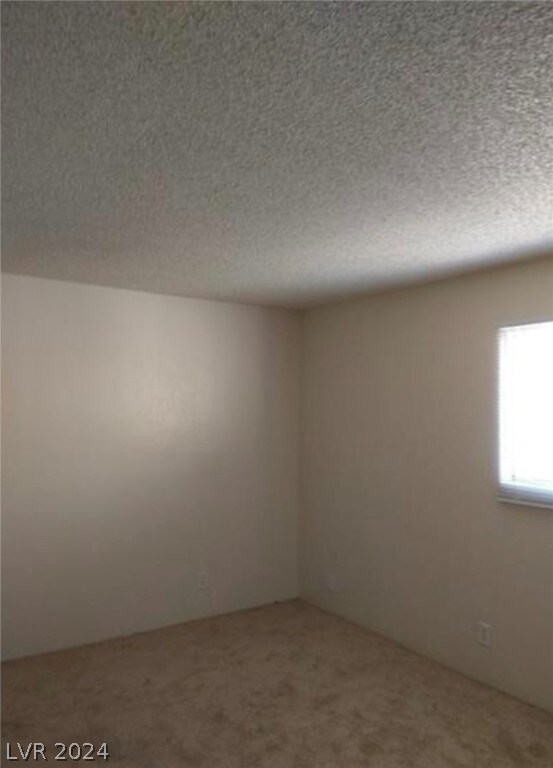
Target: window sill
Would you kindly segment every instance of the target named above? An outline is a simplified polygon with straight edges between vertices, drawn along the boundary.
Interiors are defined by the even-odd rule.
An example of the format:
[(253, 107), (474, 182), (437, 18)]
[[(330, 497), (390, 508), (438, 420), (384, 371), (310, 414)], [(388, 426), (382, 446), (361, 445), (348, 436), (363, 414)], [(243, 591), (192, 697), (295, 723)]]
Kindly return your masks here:
[(545, 501), (537, 501), (529, 499), (516, 498), (502, 495), (497, 495), (495, 500), (501, 503), (506, 503), (519, 506), (526, 506), (547, 509), (553, 511), (553, 501), (549, 502)]

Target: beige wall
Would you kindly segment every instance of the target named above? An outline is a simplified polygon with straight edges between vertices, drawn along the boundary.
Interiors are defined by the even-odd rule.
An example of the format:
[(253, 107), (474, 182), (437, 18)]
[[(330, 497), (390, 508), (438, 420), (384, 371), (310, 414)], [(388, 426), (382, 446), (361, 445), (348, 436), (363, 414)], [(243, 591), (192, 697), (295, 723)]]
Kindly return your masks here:
[[(5, 658), (78, 644), (297, 595), (296, 572), (298, 376), (298, 322), (296, 313), (169, 297), (22, 277), (3, 276), (3, 648)], [(208, 568), (211, 590), (197, 589), (197, 573)]]
[[(310, 601), (347, 617), (468, 674), (543, 707), (553, 709), (553, 511), (495, 502), (496, 392), (496, 331), (500, 325), (553, 316), (553, 260), (549, 260), (468, 276), (311, 311), (304, 316), (304, 377), (302, 427), (300, 542), (301, 594)], [(492, 622), (493, 646), (489, 650), (475, 643), (475, 629), (478, 619)]]
[[(63, 647), (296, 595), (297, 431), (302, 428), (300, 543), (302, 596), (477, 678), (553, 710), (553, 512), (503, 505), (494, 500), (496, 330), (499, 325), (553, 316), (553, 264), (551, 260), (464, 277), (307, 312), (303, 318), (303, 410), (298, 414), (298, 322), (296, 313), (182, 299), (14, 276), (3, 277), (3, 648), (6, 658)], [(487, 650), (475, 642), (475, 624), (480, 618), (493, 623), (493, 647)], [(198, 571), (209, 569), (210, 590), (197, 589)]]

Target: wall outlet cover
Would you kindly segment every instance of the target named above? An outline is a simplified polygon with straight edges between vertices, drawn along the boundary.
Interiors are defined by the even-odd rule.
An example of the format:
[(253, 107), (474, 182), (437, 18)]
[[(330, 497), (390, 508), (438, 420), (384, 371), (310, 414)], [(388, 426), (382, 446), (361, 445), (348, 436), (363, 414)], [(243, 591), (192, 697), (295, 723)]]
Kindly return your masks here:
[(207, 570), (203, 569), (197, 572), (197, 589), (209, 589), (209, 574)]
[(477, 640), (480, 645), (487, 647), (491, 647), (491, 637), (492, 627), (490, 623), (482, 621), (479, 621), (477, 627)]

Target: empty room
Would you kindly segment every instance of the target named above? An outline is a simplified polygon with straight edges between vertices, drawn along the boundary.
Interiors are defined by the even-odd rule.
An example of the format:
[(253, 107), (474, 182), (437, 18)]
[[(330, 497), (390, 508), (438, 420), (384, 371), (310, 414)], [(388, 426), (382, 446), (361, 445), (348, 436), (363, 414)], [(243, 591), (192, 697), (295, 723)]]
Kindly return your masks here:
[(2, 763), (108, 763), (124, 768), (553, 768), (553, 4), (549, 2), (18, 2), (2, 1), (2, 404), (1, 617)]

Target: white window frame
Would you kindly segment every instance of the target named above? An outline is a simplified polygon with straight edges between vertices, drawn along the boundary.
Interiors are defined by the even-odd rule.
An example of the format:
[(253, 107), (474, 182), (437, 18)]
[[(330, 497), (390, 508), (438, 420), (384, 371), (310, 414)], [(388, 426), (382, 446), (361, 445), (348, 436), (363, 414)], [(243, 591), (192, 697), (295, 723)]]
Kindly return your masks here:
[(533, 506), (553, 510), (553, 488), (535, 487), (521, 483), (509, 483), (502, 474), (502, 450), (503, 446), (502, 431), (505, 427), (502, 423), (502, 392), (501, 388), (502, 354), (504, 343), (504, 336), (510, 332), (527, 329), (532, 326), (553, 325), (553, 320), (549, 319), (535, 320), (524, 323), (504, 326), (499, 329), (497, 337), (497, 461), (498, 501), (527, 506)]

